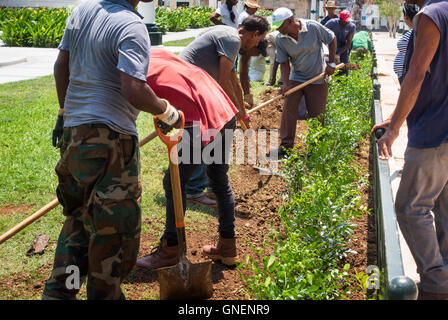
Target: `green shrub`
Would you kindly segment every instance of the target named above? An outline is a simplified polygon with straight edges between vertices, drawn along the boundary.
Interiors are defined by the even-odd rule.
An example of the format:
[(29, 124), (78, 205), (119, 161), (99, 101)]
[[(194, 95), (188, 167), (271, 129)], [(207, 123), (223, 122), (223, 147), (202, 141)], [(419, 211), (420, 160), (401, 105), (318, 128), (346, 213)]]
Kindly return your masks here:
[(169, 9), (165, 7), (157, 7), (155, 13), (155, 23), (161, 31), (162, 33), (166, 33), (168, 31), (173, 32), (184, 31), (189, 28), (195, 29), (196, 28), (201, 28), (211, 26), (214, 24), (210, 21), (210, 16), (213, 11), (213, 8), (203, 7), (180, 7), (173, 10)]
[(273, 15), (273, 11), (262, 9), (258, 9), (256, 13), (256, 15), (263, 16), (271, 16)]
[(46, 8), (24, 8), (20, 9), (12, 8), (6, 8), (2, 7), (0, 10), (0, 28), (3, 32), (1, 38), (6, 46), (35, 47), (57, 47), (61, 41), (70, 12), (68, 9)]
[(370, 56), (359, 62), (363, 70), (352, 71), (349, 77), (333, 77), (330, 85), (324, 127), (315, 119), (308, 120), (309, 129), (303, 139), (304, 145), (291, 152), (285, 161), (284, 168), (288, 192), (285, 196), (285, 202), (278, 213), (282, 222), (282, 232), (273, 232), (274, 252), (267, 253), (264, 249), (255, 249), (256, 255), (253, 259), (249, 257), (241, 267), (251, 271), (252, 277), (242, 276), (247, 285), (249, 293), (257, 299), (337, 299), (343, 297), (348, 289), (346, 283), (348, 276), (349, 265), (342, 266), (341, 260), (350, 250), (350, 236), (353, 232), (353, 220), (368, 210), (360, 204), (360, 191), (368, 182), (367, 177), (353, 164), (360, 142), (367, 139), (371, 123), (370, 112), (372, 100), (372, 83), (369, 73), (371, 69), (371, 60)]

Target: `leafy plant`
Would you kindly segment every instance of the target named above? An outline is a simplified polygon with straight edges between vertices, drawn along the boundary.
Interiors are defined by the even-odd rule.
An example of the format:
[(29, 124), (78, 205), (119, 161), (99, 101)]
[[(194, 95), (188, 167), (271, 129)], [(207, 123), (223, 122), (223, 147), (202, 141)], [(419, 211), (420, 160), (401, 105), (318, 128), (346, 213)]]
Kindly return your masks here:
[(52, 8), (20, 8), (22, 9), (0, 7), (0, 28), (3, 32), (1, 38), (7, 46), (34, 47), (57, 47), (61, 41), (70, 12), (68, 9)]
[(155, 13), (155, 22), (157, 26), (158, 26), (162, 33), (166, 33), (167, 31), (174, 32), (183, 31), (189, 28), (201, 28), (211, 26), (214, 24), (210, 21), (210, 16), (214, 9), (207, 7), (180, 7), (172, 10), (165, 7), (157, 7)]
[(353, 164), (358, 146), (368, 135), (371, 121), (370, 110), (372, 99), (372, 83), (369, 73), (371, 69), (371, 56), (359, 61), (363, 69), (351, 73), (349, 77), (336, 77), (331, 81), (325, 118), (325, 126), (315, 119), (307, 120), (309, 128), (302, 140), (304, 144), (291, 151), (284, 163), (284, 172), (289, 189), (285, 197), (285, 202), (278, 213), (282, 223), (281, 229), (273, 233), (274, 251), (269, 253), (262, 249), (254, 249), (255, 257), (250, 257), (239, 267), (248, 270), (252, 276), (241, 275), (246, 282), (249, 293), (257, 299), (333, 299), (344, 298), (348, 289), (347, 285), (349, 265), (340, 266), (342, 259), (350, 253), (350, 236), (353, 232), (353, 219), (368, 212), (361, 204), (360, 190), (368, 181)]

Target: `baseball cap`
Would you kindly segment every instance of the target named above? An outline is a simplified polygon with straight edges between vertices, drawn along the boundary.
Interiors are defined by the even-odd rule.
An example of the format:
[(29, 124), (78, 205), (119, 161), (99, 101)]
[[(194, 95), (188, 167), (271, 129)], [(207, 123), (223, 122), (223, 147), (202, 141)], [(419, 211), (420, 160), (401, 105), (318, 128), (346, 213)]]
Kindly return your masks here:
[(293, 16), (293, 12), (288, 8), (284, 7), (282, 7), (275, 10), (272, 16), (272, 25), (277, 28), (281, 26), (285, 20)]
[(351, 16), (351, 15), (350, 11), (346, 10), (343, 10), (339, 15), (340, 19), (341, 19), (346, 22), (350, 22), (352, 21)]

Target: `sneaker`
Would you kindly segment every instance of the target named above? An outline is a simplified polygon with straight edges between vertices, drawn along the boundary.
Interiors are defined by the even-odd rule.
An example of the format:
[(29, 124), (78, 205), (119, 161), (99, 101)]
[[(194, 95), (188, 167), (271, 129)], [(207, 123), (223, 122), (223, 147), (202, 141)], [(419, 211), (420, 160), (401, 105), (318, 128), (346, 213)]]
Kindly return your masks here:
[(179, 261), (179, 249), (177, 245), (176, 246), (168, 247), (165, 239), (161, 239), (159, 246), (154, 249), (150, 254), (144, 257), (137, 260), (136, 265), (139, 267), (144, 268), (149, 270), (160, 269), (158, 268), (168, 267), (176, 265)]
[(221, 261), (221, 263), (227, 266), (235, 266), (237, 261), (236, 238), (227, 239), (219, 237), (218, 243), (215, 245), (209, 245), (203, 246), (203, 253), (215, 261)]
[(207, 190), (206, 192), (206, 196), (211, 199), (216, 201), (216, 194), (212, 191)]
[(205, 195), (200, 195), (202, 196), (191, 198), (187, 198), (187, 202), (190, 202), (196, 204), (203, 205), (215, 208), (217, 205), (215, 200), (211, 199)]

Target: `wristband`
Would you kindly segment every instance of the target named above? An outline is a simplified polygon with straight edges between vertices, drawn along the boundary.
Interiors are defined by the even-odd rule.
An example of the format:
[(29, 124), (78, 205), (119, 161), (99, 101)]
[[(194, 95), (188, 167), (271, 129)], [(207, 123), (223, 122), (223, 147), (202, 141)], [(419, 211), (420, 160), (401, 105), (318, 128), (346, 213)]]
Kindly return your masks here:
[(167, 107), (165, 111), (161, 114), (155, 116), (159, 119), (159, 120), (171, 126), (177, 123), (177, 122), (179, 118), (179, 114), (176, 108), (175, 108), (170, 104), (168, 100), (164, 99), (159, 99), (165, 102)]
[(248, 115), (241, 120), (246, 121), (250, 120), (250, 116)]

